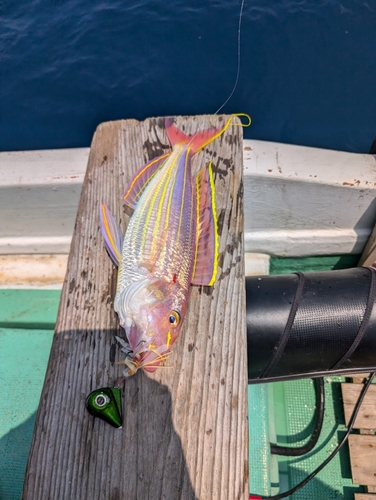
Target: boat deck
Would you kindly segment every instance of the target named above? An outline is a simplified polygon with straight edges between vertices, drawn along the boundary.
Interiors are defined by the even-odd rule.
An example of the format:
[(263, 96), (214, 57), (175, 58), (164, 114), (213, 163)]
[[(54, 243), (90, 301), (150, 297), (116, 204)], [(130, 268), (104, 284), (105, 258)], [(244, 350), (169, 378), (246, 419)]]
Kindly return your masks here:
[[(49, 354), (60, 295), (60, 290), (0, 290), (0, 376), (4, 393), (2, 397), (0, 427), (0, 499), (13, 500), (20, 498), (36, 414)], [(298, 446), (306, 441), (312, 428), (315, 398), (311, 379), (248, 386), (248, 392), (250, 445), (249, 450), (250, 488), (252, 492), (266, 495), (287, 489), (303, 479), (333, 451), (345, 428), (345, 422), (341, 392), (341, 383), (345, 379), (338, 377), (327, 377), (325, 381), (326, 405), (324, 425), (320, 439), (316, 449), (303, 458), (289, 458), (270, 456), (269, 441)], [(326, 500), (332, 498), (352, 500), (355, 493), (364, 493), (366, 488), (352, 484), (349, 451), (346, 446), (324, 470), (303, 489), (294, 495), (294, 500), (317, 499)], [(304, 259), (271, 259), (271, 273), (291, 272), (296, 266), (303, 271), (321, 270), (335, 267), (357, 256)]]

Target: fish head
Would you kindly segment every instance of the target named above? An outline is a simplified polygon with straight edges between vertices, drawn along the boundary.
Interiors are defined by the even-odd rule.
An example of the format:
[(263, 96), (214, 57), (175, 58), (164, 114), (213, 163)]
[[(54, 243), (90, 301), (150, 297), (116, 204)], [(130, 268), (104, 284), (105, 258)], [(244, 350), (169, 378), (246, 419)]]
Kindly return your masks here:
[(131, 356), (138, 368), (142, 368), (149, 372), (154, 372), (159, 365), (166, 361), (166, 357), (180, 332), (187, 307), (188, 293), (177, 283), (169, 283), (161, 279), (145, 280), (141, 286), (139, 282), (131, 294), (126, 290), (122, 297), (120, 293), (119, 299), (115, 304), (115, 309), (119, 316), (121, 326), (125, 329), (130, 348), (133, 353)]

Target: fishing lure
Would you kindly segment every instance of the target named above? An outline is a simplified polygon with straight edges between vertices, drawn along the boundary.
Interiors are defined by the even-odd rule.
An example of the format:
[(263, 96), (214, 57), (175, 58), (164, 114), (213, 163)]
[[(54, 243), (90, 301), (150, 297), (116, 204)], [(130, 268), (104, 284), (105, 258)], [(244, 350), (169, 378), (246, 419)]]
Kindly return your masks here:
[(121, 396), (120, 389), (116, 387), (112, 388), (103, 388), (95, 390), (87, 397), (86, 406), (90, 414), (103, 420), (116, 428), (120, 428), (122, 425), (122, 415)]

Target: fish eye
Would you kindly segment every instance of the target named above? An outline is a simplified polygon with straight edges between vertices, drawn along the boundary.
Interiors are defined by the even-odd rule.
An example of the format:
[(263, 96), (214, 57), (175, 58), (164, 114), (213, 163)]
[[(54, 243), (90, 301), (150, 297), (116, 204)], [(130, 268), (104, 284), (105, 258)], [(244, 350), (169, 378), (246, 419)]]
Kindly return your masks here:
[(173, 310), (172, 310), (169, 317), (169, 321), (172, 326), (177, 326), (180, 322), (181, 318), (179, 313), (177, 311)]

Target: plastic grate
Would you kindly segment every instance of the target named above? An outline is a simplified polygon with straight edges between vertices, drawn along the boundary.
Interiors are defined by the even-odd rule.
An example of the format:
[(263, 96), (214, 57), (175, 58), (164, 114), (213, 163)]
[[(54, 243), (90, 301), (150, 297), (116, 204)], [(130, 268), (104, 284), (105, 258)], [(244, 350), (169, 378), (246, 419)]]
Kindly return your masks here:
[(31, 443), (35, 419), (52, 341), (53, 331), (49, 330), (32, 330), (0, 329), (0, 378), (2, 389), (2, 394), (0, 406), (0, 500), (18, 500), (21, 496), (27, 460)]
[(255, 491), (263, 495), (269, 495), (271, 491), (270, 487), (271, 481), (270, 454), (270, 437), (269, 421), (272, 422), (269, 418), (269, 411), (268, 384), (248, 385), (248, 411), (249, 433), (249, 479), (250, 491)]
[[(278, 457), (281, 491), (285, 491), (301, 481), (327, 458), (328, 454), (332, 453), (345, 432), (343, 409), (340, 386), (340, 382), (345, 379), (339, 377), (325, 378), (325, 413), (323, 427), (319, 441), (314, 450), (302, 457)], [(287, 444), (291, 446), (300, 446), (308, 440), (313, 427), (313, 418), (315, 410), (315, 396), (312, 379), (284, 382), (273, 383), (273, 396), (275, 408), (277, 440), (278, 444)], [(352, 483), (348, 449), (346, 445), (335, 458), (314, 478), (303, 488), (293, 495), (293, 500), (329, 500), (333, 499), (353, 500), (355, 492), (364, 492), (363, 488)]]

